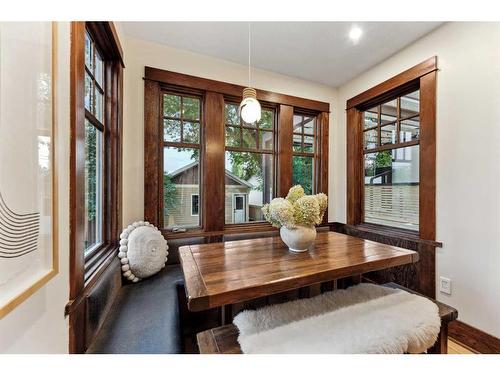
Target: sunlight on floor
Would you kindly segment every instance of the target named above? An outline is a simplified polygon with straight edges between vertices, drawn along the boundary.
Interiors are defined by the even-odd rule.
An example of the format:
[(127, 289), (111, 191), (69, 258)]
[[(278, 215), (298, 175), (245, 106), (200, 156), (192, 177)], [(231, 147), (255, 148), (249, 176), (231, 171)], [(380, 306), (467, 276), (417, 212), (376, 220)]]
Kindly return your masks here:
[(454, 341), (450, 340), (448, 340), (448, 354), (477, 354), (473, 352), (460, 344)]

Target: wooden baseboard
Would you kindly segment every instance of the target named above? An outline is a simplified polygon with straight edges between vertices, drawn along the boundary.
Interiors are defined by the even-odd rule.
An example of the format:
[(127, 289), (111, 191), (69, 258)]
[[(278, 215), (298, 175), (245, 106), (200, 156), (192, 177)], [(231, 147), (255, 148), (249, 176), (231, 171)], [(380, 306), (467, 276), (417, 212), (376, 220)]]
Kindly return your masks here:
[(449, 336), (458, 342), (482, 354), (500, 354), (500, 339), (499, 339), (480, 330), (458, 320), (449, 323)]

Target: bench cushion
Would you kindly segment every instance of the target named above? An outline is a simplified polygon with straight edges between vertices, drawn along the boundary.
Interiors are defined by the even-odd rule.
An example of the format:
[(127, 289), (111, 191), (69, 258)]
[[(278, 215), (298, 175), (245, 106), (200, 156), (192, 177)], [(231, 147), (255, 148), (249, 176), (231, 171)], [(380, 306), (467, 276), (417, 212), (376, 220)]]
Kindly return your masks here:
[[(231, 354), (242, 353), (238, 340), (239, 332), (238, 328), (235, 325), (231, 324), (225, 326), (219, 327), (199, 333), (197, 339), (200, 353), (205, 354)], [(437, 301), (431, 300), (438, 306), (439, 316), (441, 320), (442, 324), (446, 326), (448, 322), (457, 318), (457, 311), (450, 307)], [(394, 283), (390, 283), (385, 285), (394, 288), (406, 290), (406, 289)], [(412, 291), (408, 291), (414, 294), (419, 294)]]
[(440, 332), (440, 320), (437, 306), (425, 298), (393, 288), (388, 288), (373, 284), (363, 283), (351, 287), (347, 289), (328, 292), (309, 299), (303, 299), (266, 307), (253, 311), (244, 311), (234, 318), (234, 323), (241, 333), (238, 339), (243, 352), (259, 354), (274, 353), (346, 354), (351, 353), (421, 353), (434, 344)]
[(169, 265), (157, 274), (136, 284), (129, 284), (122, 287), (119, 292), (102, 327), (87, 353), (129, 354), (158, 353), (181, 353), (181, 345), (178, 302), (176, 287), (183, 279), (181, 270), (178, 265)]

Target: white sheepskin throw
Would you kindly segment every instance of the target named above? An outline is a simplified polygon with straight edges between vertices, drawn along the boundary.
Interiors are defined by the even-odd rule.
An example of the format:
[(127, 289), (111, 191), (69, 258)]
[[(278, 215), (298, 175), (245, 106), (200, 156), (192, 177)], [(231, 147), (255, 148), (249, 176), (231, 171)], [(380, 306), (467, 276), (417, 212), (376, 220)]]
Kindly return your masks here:
[(423, 353), (434, 344), (440, 330), (440, 319), (437, 305), (425, 298), (401, 290), (370, 284), (359, 284), (347, 289), (328, 292), (312, 298), (293, 301), (264, 307), (260, 309), (243, 311), (234, 318), (234, 324), (238, 327), (240, 334), (238, 339), (243, 353), (275, 354), (282, 353), (290, 354), (379, 353)]
[(133, 282), (137, 282), (144, 278), (146, 278), (155, 274), (165, 267), (168, 254), (168, 247), (167, 242), (159, 230), (148, 222), (140, 221), (135, 222), (124, 229), (120, 236), (120, 246), (118, 256), (120, 258), (122, 271), (124, 277)]

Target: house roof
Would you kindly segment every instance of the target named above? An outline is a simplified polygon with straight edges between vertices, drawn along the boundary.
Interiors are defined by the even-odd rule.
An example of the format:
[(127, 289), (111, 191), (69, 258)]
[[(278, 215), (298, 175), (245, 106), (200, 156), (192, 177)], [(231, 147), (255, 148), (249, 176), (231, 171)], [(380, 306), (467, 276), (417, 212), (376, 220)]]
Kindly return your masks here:
[[(197, 166), (198, 166), (199, 162), (195, 161), (180, 168), (176, 170), (171, 173), (171, 177), (173, 178)], [(237, 182), (237, 183), (252, 189), (255, 187), (246, 181), (238, 177), (226, 169), (225, 171), (225, 175), (233, 180)]]

